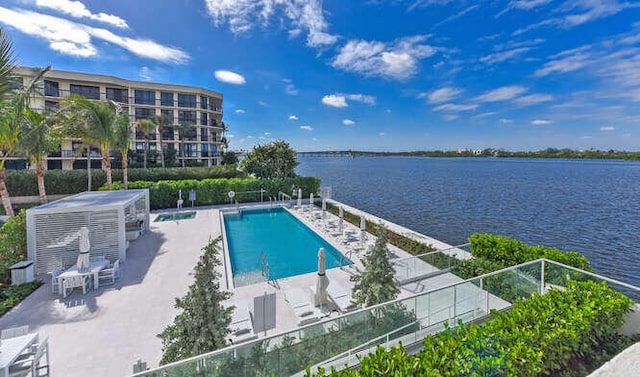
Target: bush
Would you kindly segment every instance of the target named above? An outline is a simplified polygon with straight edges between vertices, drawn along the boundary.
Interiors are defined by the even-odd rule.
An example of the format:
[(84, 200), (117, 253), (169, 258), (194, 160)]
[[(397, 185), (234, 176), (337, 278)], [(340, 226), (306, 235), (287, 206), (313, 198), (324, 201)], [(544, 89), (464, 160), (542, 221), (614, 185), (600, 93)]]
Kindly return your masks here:
[(10, 284), (10, 272), (9, 267), (16, 263), (27, 259), (26, 217), (26, 213), (23, 208), (16, 216), (10, 217), (4, 225), (0, 228), (0, 286)]
[[(569, 366), (588, 359), (593, 355), (601, 354), (607, 341), (618, 337), (616, 333), (623, 323), (623, 316), (631, 307), (632, 301), (620, 293), (614, 291), (604, 283), (570, 281), (565, 290), (553, 289), (543, 296), (536, 294), (526, 301), (518, 300), (507, 313), (492, 312), (494, 319), (483, 326), (474, 324), (468, 325), (461, 324), (424, 340), (423, 350), (414, 356), (408, 356), (402, 345), (387, 352), (380, 346), (377, 353), (362, 358), (360, 370), (331, 371), (331, 376), (376, 376), (381, 374), (399, 376), (540, 376), (570, 373)], [(320, 370), (318, 375), (325, 376), (325, 371)]]
[(4, 314), (19, 303), (28, 296), (39, 287), (43, 284), (41, 281), (35, 281), (33, 282), (27, 283), (15, 286), (8, 286), (4, 288), (0, 288), (0, 317)]
[[(237, 193), (233, 201), (244, 202), (251, 202), (260, 201), (260, 192), (249, 192), (263, 189), (267, 191), (263, 194), (264, 201), (272, 197), (276, 198), (279, 192), (291, 192), (293, 188), (302, 188), (303, 192), (317, 192), (321, 181), (315, 177), (299, 177), (284, 179), (264, 179), (246, 178), (187, 180), (177, 180), (173, 181), (165, 180), (156, 182), (142, 181), (129, 182), (129, 189), (135, 189), (146, 188), (150, 190), (150, 207), (154, 209), (175, 208), (179, 190), (182, 190), (182, 197), (187, 205), (188, 194), (191, 189), (196, 190), (196, 200), (194, 205), (199, 206), (225, 204), (230, 202), (228, 195), (229, 190)], [(118, 182), (112, 188), (121, 189), (122, 185)], [(101, 191), (107, 188), (102, 186)]]
[[(232, 166), (215, 166), (209, 167), (167, 168), (139, 169), (128, 169), (128, 181), (147, 181), (156, 182), (162, 180), (175, 180), (217, 178), (237, 178), (246, 177), (245, 173), (237, 170)], [(45, 187), (48, 195), (63, 194), (73, 194), (86, 191), (87, 187), (87, 179), (86, 170), (49, 170), (45, 172)], [(9, 170), (7, 174), (7, 188), (11, 196), (23, 196), (38, 195), (38, 191), (35, 172), (31, 170), (23, 170), (17, 171)], [(92, 169), (92, 188), (95, 190), (106, 183), (106, 173), (100, 169)], [(122, 181), (122, 170), (114, 169), (111, 174), (114, 181)]]

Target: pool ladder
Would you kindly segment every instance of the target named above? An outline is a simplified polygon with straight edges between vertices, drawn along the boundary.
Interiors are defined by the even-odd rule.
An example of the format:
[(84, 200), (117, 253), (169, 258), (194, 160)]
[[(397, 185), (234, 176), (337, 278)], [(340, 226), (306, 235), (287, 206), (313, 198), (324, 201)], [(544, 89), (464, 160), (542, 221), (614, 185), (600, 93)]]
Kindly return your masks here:
[(266, 259), (265, 253), (261, 251), (260, 256), (262, 268), (262, 276), (266, 277), (267, 283), (271, 283), (272, 285), (278, 289), (280, 288), (278, 283), (276, 279), (272, 280), (270, 276), (270, 267)]

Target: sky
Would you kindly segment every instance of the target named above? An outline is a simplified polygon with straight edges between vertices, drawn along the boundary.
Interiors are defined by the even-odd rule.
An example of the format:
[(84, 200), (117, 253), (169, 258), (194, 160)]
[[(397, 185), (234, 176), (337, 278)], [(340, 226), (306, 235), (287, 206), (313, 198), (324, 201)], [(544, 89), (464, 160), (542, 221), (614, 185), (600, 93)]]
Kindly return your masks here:
[(342, 150), (402, 151), (501, 148), (512, 150), (533, 150), (549, 148), (640, 150), (640, 0), (388, 0), (351, 1), (339, 0), (100, 0), (1, 0), (0, 25), (13, 40), (17, 63), (21, 65), (112, 75), (128, 79), (198, 86), (221, 92), (224, 96), (224, 120), (229, 126), (230, 150), (246, 149), (275, 140), (287, 140), (297, 151)]

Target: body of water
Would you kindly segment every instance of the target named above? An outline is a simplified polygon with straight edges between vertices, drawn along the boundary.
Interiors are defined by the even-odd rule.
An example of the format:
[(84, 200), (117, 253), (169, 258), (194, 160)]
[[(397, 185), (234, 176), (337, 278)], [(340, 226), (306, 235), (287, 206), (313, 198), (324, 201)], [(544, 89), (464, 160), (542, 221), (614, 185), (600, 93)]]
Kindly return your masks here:
[(297, 172), (302, 175), (311, 175), (321, 178), (323, 186), (331, 186), (335, 199), (453, 245), (465, 243), (469, 235), (475, 232), (492, 233), (520, 239), (526, 243), (557, 247), (569, 251), (578, 251), (588, 257), (598, 273), (640, 286), (640, 162), (626, 161), (528, 159), (390, 157), (389, 157), (301, 157)]

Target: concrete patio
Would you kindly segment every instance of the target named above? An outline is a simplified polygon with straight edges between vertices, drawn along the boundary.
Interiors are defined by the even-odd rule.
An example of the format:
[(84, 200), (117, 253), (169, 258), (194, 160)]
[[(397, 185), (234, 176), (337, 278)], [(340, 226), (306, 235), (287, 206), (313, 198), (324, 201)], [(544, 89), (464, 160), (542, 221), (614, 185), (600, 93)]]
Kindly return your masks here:
[[(84, 295), (77, 290), (65, 299), (51, 293), (50, 276), (43, 276), (47, 283), (0, 319), (0, 328), (28, 325), (42, 337), (49, 336), (51, 376), (124, 376), (132, 374), (132, 366), (139, 358), (147, 363), (149, 367), (157, 366), (162, 354), (161, 340), (157, 336), (173, 319), (178, 312), (174, 307), (175, 298), (184, 296), (193, 280), (192, 273), (204, 246), (212, 239), (221, 235), (220, 208), (196, 208), (195, 219), (161, 222), (151, 222), (151, 230), (132, 242), (128, 250), (127, 261), (121, 267), (121, 278), (113, 285), (99, 288)], [(284, 291), (296, 287), (302, 288), (310, 295), (317, 278), (315, 272), (278, 280), (278, 287), (266, 282), (235, 288), (228, 306), (237, 300), (246, 300), (252, 310), (254, 297), (267, 293), (276, 293), (276, 328), (257, 335), (264, 337), (297, 328), (297, 321), (293, 311), (284, 300)], [(346, 246), (324, 228), (322, 222), (305, 217), (304, 212), (290, 211), (354, 261), (354, 266), (328, 269), (327, 274), (330, 281), (338, 282), (345, 287), (353, 287), (349, 279), (357, 267), (362, 268), (360, 258), (365, 252), (354, 252), (354, 245)], [(423, 282), (422, 289), (403, 287), (400, 297), (412, 295), (417, 290), (437, 288), (460, 280), (450, 274), (444, 274)], [(452, 247), (420, 235), (420, 240), (435, 244), (442, 249)], [(410, 255), (390, 245), (395, 257), (402, 258)], [(388, 222), (396, 232), (409, 233), (413, 231)], [(330, 306), (325, 309), (326, 316), (334, 317), (340, 314)], [(338, 219), (328, 213), (327, 219)]]

